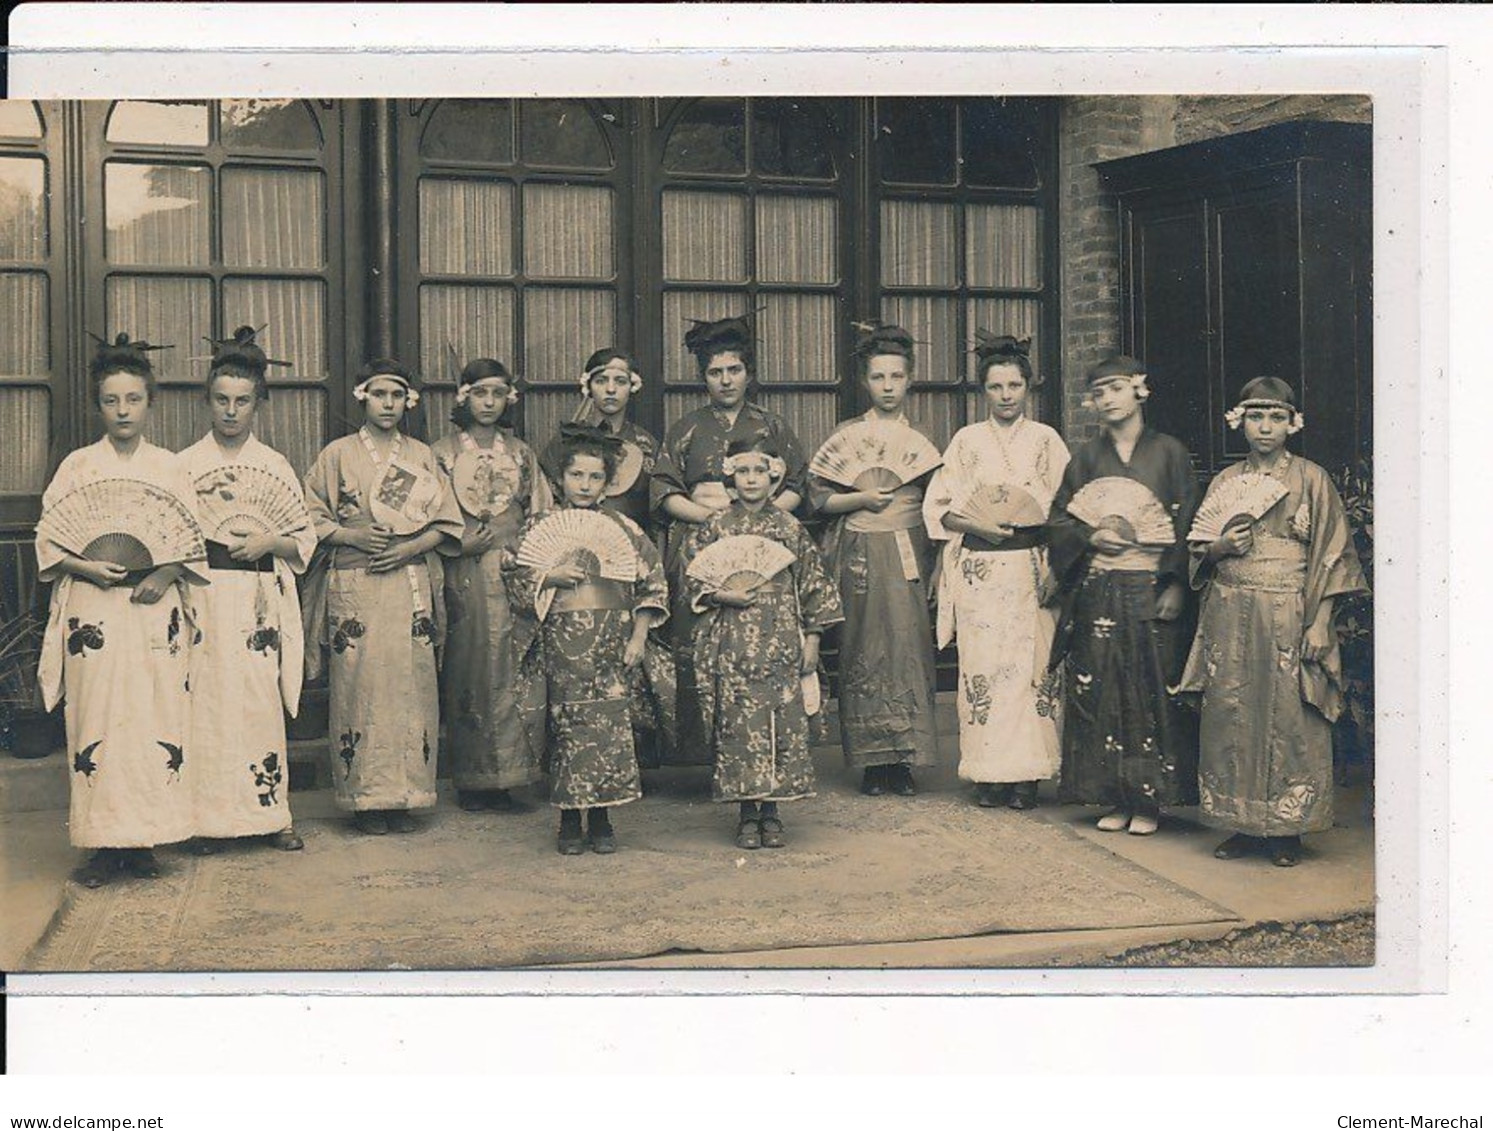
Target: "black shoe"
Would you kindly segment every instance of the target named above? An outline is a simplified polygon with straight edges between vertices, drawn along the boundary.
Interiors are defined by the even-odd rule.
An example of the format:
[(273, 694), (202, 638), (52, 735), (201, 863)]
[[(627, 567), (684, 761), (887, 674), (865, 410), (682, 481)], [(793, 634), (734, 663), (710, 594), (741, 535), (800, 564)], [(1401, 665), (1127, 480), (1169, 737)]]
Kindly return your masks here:
[(864, 769), (860, 791), (867, 796), (880, 796), (885, 792), (884, 777), (884, 767), (878, 766), (872, 766)]
[(406, 810), (394, 810), (387, 813), (385, 821), (390, 832), (400, 834), (407, 834), (418, 830), (418, 824), (410, 812)]
[(197, 837), (187, 843), (186, 849), (189, 854), (196, 856), (203, 857), (217, 854), (219, 850), (219, 845), (217, 841), (209, 838)]
[(1299, 862), (1302, 848), (1301, 841), (1297, 835), (1286, 837), (1271, 837), (1268, 841), (1268, 850), (1272, 864), (1281, 867), (1293, 867)]
[(888, 768), (891, 789), (899, 796), (908, 797), (915, 796), (917, 792), (910, 765), (899, 764)]
[(1038, 805), (1037, 782), (1019, 782), (1013, 787), (1010, 799), (1007, 803), (1009, 808), (1020, 811), (1034, 809)]
[(389, 831), (386, 816), (382, 811), (368, 810), (354, 813), (355, 824), (359, 831), (367, 835), (383, 836)]
[(557, 840), (558, 851), (564, 855), (580, 855), (586, 851), (586, 839), (582, 831), (581, 816), (579, 809), (562, 809), (560, 827)]
[(1261, 846), (1259, 838), (1243, 834), (1234, 834), (1218, 845), (1213, 852), (1214, 857), (1221, 860), (1230, 860), (1237, 859), (1254, 852)]
[(594, 809), (588, 814), (587, 829), (588, 837), (592, 850), (598, 854), (610, 854), (616, 851), (615, 836), (607, 814), (603, 808)]
[(487, 805), (486, 797), (482, 792), (470, 790), (458, 790), (457, 799), (459, 808), (467, 812), (474, 812), (483, 810)]
[(159, 865), (152, 850), (148, 848), (129, 850), (123, 862), (124, 869), (132, 876), (142, 879), (151, 879), (158, 878), (161, 874)]
[(508, 789), (498, 789), (488, 793), (486, 801), (488, 809), (500, 812), (512, 812), (517, 807)]
[(270, 844), (275, 848), (282, 851), (298, 851), (304, 849), (304, 841), (293, 828), (287, 828), (271, 835), (269, 839)]
[(1012, 796), (1012, 786), (1006, 783), (991, 783), (983, 782), (976, 785), (976, 800), (979, 807), (993, 808), (1004, 807), (1009, 804)]
[(82, 886), (89, 889), (96, 889), (109, 882), (118, 875), (122, 864), (121, 856), (117, 850), (109, 849), (99, 849), (92, 854), (88, 861), (74, 872), (73, 879)]

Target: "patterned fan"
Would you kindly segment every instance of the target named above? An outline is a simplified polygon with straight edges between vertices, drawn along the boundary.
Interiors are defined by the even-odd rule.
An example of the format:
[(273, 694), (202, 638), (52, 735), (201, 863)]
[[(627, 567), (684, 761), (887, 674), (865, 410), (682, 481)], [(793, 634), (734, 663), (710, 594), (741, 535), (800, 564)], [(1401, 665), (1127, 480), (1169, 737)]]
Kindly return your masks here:
[(388, 527), (396, 535), (404, 536), (419, 532), (433, 519), (440, 505), (440, 484), (436, 477), (427, 471), (390, 461), (370, 501), (370, 509), (376, 522)]
[(1030, 528), (1044, 526), (1047, 521), (1047, 511), (1033, 494), (1019, 485), (1004, 483), (981, 485), (951, 509), (986, 526), (999, 525)]
[(733, 535), (721, 539), (704, 548), (688, 566), (686, 572), (688, 577), (700, 582), (713, 591), (724, 589), (750, 589), (776, 576), (795, 561), (795, 555), (789, 548), (771, 539), (757, 535)]
[(616, 497), (626, 494), (634, 485), (643, 469), (644, 461), (644, 451), (636, 444), (628, 440), (623, 440), (616, 473), (606, 489), (606, 496)]
[(523, 538), (516, 552), (517, 563), (544, 572), (564, 564), (577, 564), (588, 574), (615, 581), (630, 582), (637, 579), (638, 561), (635, 549), (621, 526), (608, 516), (593, 510), (572, 508), (555, 512), (538, 521)]
[(462, 511), (474, 518), (486, 520), (507, 508), (519, 487), (521, 476), (519, 465), (499, 444), (492, 449), (462, 451), (457, 457), (452, 470), (453, 486)]
[(918, 431), (898, 421), (857, 421), (839, 430), (822, 445), (810, 463), (809, 472), (831, 482), (860, 489), (894, 489), (912, 481), (941, 465), (942, 459), (938, 449)]
[(232, 464), (210, 469), (195, 481), (198, 517), (205, 537), (218, 542), (227, 542), (231, 536), (251, 533), (293, 534), (307, 528), (311, 522), (301, 490), (262, 467), (244, 464)]
[(207, 557), (201, 528), (186, 505), (169, 492), (153, 484), (130, 479), (109, 479), (89, 483), (67, 494), (42, 515), (37, 528), (37, 536), (87, 560), (113, 562), (132, 572), (174, 563), (202, 561)]
[(1175, 528), (1165, 507), (1144, 484), (1126, 477), (1112, 476), (1095, 479), (1076, 492), (1067, 507), (1070, 514), (1093, 527), (1111, 529), (1133, 544), (1148, 546), (1170, 546), (1175, 540)]
[(1196, 514), (1186, 540), (1211, 542), (1219, 538), (1232, 526), (1261, 518), (1288, 493), (1288, 488), (1272, 476), (1254, 472), (1246, 472), (1221, 481), (1210, 492)]

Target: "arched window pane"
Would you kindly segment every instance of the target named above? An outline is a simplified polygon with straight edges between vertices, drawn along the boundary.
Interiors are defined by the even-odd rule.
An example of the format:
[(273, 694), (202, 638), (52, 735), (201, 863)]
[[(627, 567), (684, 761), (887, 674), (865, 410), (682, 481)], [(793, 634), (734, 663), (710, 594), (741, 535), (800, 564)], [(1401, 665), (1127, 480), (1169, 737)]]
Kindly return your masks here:
[(876, 135), (882, 181), (888, 182), (939, 185), (955, 184), (957, 177), (955, 107), (953, 101), (942, 99), (898, 99), (877, 99), (876, 110)]
[(609, 169), (613, 164), (609, 147), (599, 128), (584, 104), (575, 100), (548, 100), (526, 100), (520, 103), (521, 133), (521, 152), (525, 163), (529, 165), (584, 169)]
[(426, 126), (421, 142), (421, 154), (427, 158), (510, 165), (514, 159), (513, 112), (511, 100), (471, 99), (447, 99), (438, 105)]
[(975, 100), (965, 104), (963, 111), (963, 172), (966, 183), (975, 186), (1036, 189), (1042, 180), (1034, 156), (1041, 151), (1042, 142), (1038, 111), (1029, 105), (1009, 105), (993, 100)]
[(45, 161), (40, 158), (0, 158), (0, 260), (36, 261), (44, 259), (47, 253), (47, 220), (45, 206), (46, 176)]
[(321, 148), (321, 135), (317, 124), (305, 104), (298, 99), (237, 99), (220, 102), (220, 139), (225, 148), (234, 149), (314, 150)]
[(171, 146), (202, 147), (209, 143), (209, 113), (207, 102), (177, 101), (168, 102), (122, 101), (116, 104), (110, 116), (105, 139), (112, 143), (140, 143)]
[(27, 100), (0, 100), (0, 135), (9, 138), (41, 138), (44, 132), (42, 122), (34, 103)]
[(678, 120), (670, 133), (664, 152), (663, 167), (669, 172), (738, 174), (745, 173), (745, 101), (741, 99), (700, 99), (691, 105)]
[(211, 171), (205, 166), (146, 165), (109, 162), (105, 170), (106, 254), (113, 263), (182, 266), (208, 265), (210, 259), (209, 210)]
[(753, 130), (753, 161), (756, 171), (768, 175), (811, 179), (832, 180), (836, 174), (833, 152), (834, 139), (822, 111), (815, 104), (786, 99), (757, 99), (752, 102)]

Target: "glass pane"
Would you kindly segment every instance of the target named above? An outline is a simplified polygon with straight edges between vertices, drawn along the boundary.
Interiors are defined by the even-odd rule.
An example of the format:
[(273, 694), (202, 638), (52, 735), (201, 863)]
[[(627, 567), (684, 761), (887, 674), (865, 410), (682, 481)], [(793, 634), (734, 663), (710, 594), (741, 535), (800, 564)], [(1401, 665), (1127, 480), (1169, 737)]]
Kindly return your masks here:
[(572, 420), (581, 402), (578, 392), (574, 387), (568, 390), (550, 389), (535, 389), (526, 393), (520, 403), (523, 410), (522, 436), (536, 452), (541, 452), (546, 444), (558, 434), (560, 425)]
[(40, 158), (0, 157), (0, 260), (42, 261), (47, 255), (46, 162)]
[(966, 102), (963, 109), (963, 158), (962, 169), (966, 183), (979, 186), (1036, 189), (1042, 184), (1037, 159), (1046, 142), (1041, 125), (1040, 109), (1034, 104), (999, 100), (976, 99)]
[(269, 380), (318, 380), (326, 376), (329, 368), (327, 341), (326, 286), (322, 280), (228, 279), (223, 284), (223, 324), (225, 334), (242, 325), (264, 328), (257, 340), (270, 358), (292, 362), (289, 367), (271, 366), (268, 371)]
[(111, 340), (117, 333), (126, 332), (133, 338), (174, 347), (149, 354), (157, 375), (163, 380), (204, 381), (207, 373), (209, 348), (204, 340), (212, 335), (213, 286), (208, 279), (116, 276), (111, 276), (106, 282), (106, 339)]
[(671, 131), (664, 152), (664, 168), (670, 172), (739, 174), (745, 172), (745, 101), (741, 99), (705, 99), (695, 101), (679, 119)]
[(172, 146), (203, 147), (209, 143), (209, 113), (207, 103), (200, 101), (151, 102), (145, 101), (121, 101), (116, 103), (110, 115), (106, 131), (106, 141), (113, 143), (141, 143)]
[(6, 443), (0, 445), (0, 495), (33, 495), (42, 493), (46, 483), (50, 438), (50, 394), (48, 389), (24, 388), (0, 388), (0, 417), (5, 420)]
[(611, 290), (545, 289), (531, 287), (525, 290), (523, 374), (528, 382), (564, 384), (574, 388), (587, 356), (596, 349), (613, 344), (615, 337), (615, 298)]
[(423, 388), (419, 410), (424, 416), (425, 438), (428, 443), (432, 443), (454, 431), (454, 425), (449, 418), (455, 402), (454, 388), (450, 386), (437, 386), (428, 384)]
[[(1040, 302), (1033, 299), (1001, 299), (987, 298), (970, 300), (968, 307), (968, 346), (973, 347), (974, 329), (983, 329), (993, 334), (1032, 339), (1030, 357), (1035, 374), (1040, 378), (1044, 372), (1041, 351), (1040, 320)], [(975, 359), (971, 352), (966, 356), (968, 380), (973, 381), (975, 373)]]
[(754, 99), (752, 105), (753, 127), (753, 163), (757, 172), (770, 175), (810, 179), (832, 180), (835, 176), (834, 137), (822, 109), (812, 101), (805, 102), (787, 99)]
[(793, 392), (764, 390), (758, 394), (758, 401), (764, 407), (784, 417), (790, 429), (800, 441), (807, 455), (812, 456), (833, 431), (838, 421), (839, 396), (832, 392), (803, 391)]
[(426, 126), (421, 141), (421, 152), (427, 158), (511, 165), (514, 159), (513, 114), (511, 99), (446, 99), (438, 105)]
[(310, 111), (302, 101), (297, 99), (233, 99), (220, 102), (220, 141), (228, 149), (316, 150), (321, 148), (320, 130)]
[(742, 293), (702, 292), (666, 292), (664, 296), (663, 349), (665, 382), (697, 385), (701, 380), (694, 357), (684, 348), (683, 339), (690, 326), (690, 320), (710, 321), (745, 314), (748, 309), (748, 297)]
[(523, 189), (523, 224), (525, 272), (531, 276), (610, 279), (614, 273), (613, 238), (613, 191), (604, 187), (530, 184)]
[(758, 280), (765, 282), (795, 282), (832, 283), (837, 280), (836, 201), (832, 198), (761, 195), (757, 197), (756, 270)]
[(419, 237), (420, 271), (425, 274), (440, 274), (508, 276), (514, 273), (513, 223), (514, 189), (510, 183), (421, 179), (419, 191)]
[(664, 399), (665, 433), (678, 420), (690, 412), (707, 404), (708, 398), (702, 387), (698, 389), (670, 389)]
[(1041, 251), (1039, 211), (1034, 205), (967, 205), (966, 210), (966, 277), (970, 287), (1015, 288), (1039, 288), (1041, 284)]
[(876, 136), (882, 181), (888, 182), (943, 185), (956, 183), (957, 167), (954, 102), (948, 99), (881, 98), (876, 103)]
[(609, 169), (613, 164), (609, 146), (584, 103), (574, 100), (541, 99), (520, 101), (521, 137), (521, 153), (527, 165), (591, 169)]
[(304, 475), (327, 440), (326, 407), (326, 392), (321, 389), (301, 389), (275, 388), (267, 402), (261, 404), (256, 417), (255, 432), (262, 441), (286, 456), (299, 476)]
[(451, 373), (450, 348), (454, 347), (458, 358), (463, 365), (475, 357), (497, 358), (516, 370), (514, 321), (515, 295), (511, 287), (427, 285), (420, 288), (420, 371), (431, 381), (455, 380)]
[(43, 126), (35, 104), (27, 100), (0, 100), (0, 136), (15, 138), (39, 138), (43, 136)]
[(113, 263), (178, 266), (206, 266), (210, 261), (210, 213), (211, 171), (205, 166), (144, 165), (108, 162), (105, 171), (106, 254)]
[(835, 295), (795, 295), (773, 294), (764, 297), (765, 310), (759, 315), (758, 378), (762, 383), (822, 382), (833, 384), (838, 383), (836, 310), (837, 302)]
[(45, 375), (50, 372), (48, 280), (45, 275), (24, 273), (0, 273), (0, 325), (5, 329), (0, 335), (0, 376), (12, 377)]
[(882, 320), (906, 328), (915, 340), (915, 381), (934, 383), (958, 382), (965, 372), (958, 322), (958, 303), (957, 299), (926, 296), (884, 296), (882, 302)]
[(963, 426), (964, 418), (961, 411), (961, 396), (959, 390), (914, 389), (904, 402), (909, 420), (942, 449), (946, 448), (954, 433)]
[(225, 264), (235, 267), (316, 268), (325, 262), (325, 219), (323, 175), (316, 171), (247, 169), (225, 168), (222, 173), (222, 220), (223, 256)]
[(747, 276), (746, 251), (746, 197), (721, 193), (670, 191), (663, 195), (664, 274), (667, 280), (744, 282)]
[(892, 200), (881, 204), (881, 281), (886, 285), (953, 286), (957, 284), (956, 205), (933, 202)]
[(174, 451), (180, 451), (194, 443), (208, 431), (211, 425), (209, 412), (200, 388), (193, 387), (159, 387), (145, 430), (145, 436), (150, 442)]

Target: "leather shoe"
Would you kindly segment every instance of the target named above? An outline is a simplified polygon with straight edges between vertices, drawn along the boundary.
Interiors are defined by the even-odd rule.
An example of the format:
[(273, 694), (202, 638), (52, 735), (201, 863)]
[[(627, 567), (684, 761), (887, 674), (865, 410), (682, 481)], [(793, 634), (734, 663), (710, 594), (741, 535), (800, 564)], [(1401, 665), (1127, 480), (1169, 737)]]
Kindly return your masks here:
[(354, 816), (355, 824), (359, 831), (367, 835), (383, 836), (389, 831), (387, 819), (382, 811), (369, 810), (356, 812)]
[(860, 791), (867, 796), (880, 796), (885, 792), (881, 766), (868, 767), (864, 770)]
[(904, 764), (899, 764), (889, 768), (888, 773), (891, 780), (891, 787), (898, 796), (908, 797), (915, 796), (917, 791), (910, 767)]
[(304, 849), (304, 842), (292, 827), (272, 834), (270, 843), (277, 849), (283, 851), (298, 851)]
[(1214, 857), (1221, 860), (1231, 860), (1240, 858), (1255, 851), (1259, 845), (1257, 838), (1243, 834), (1234, 834), (1218, 845), (1213, 852)]

